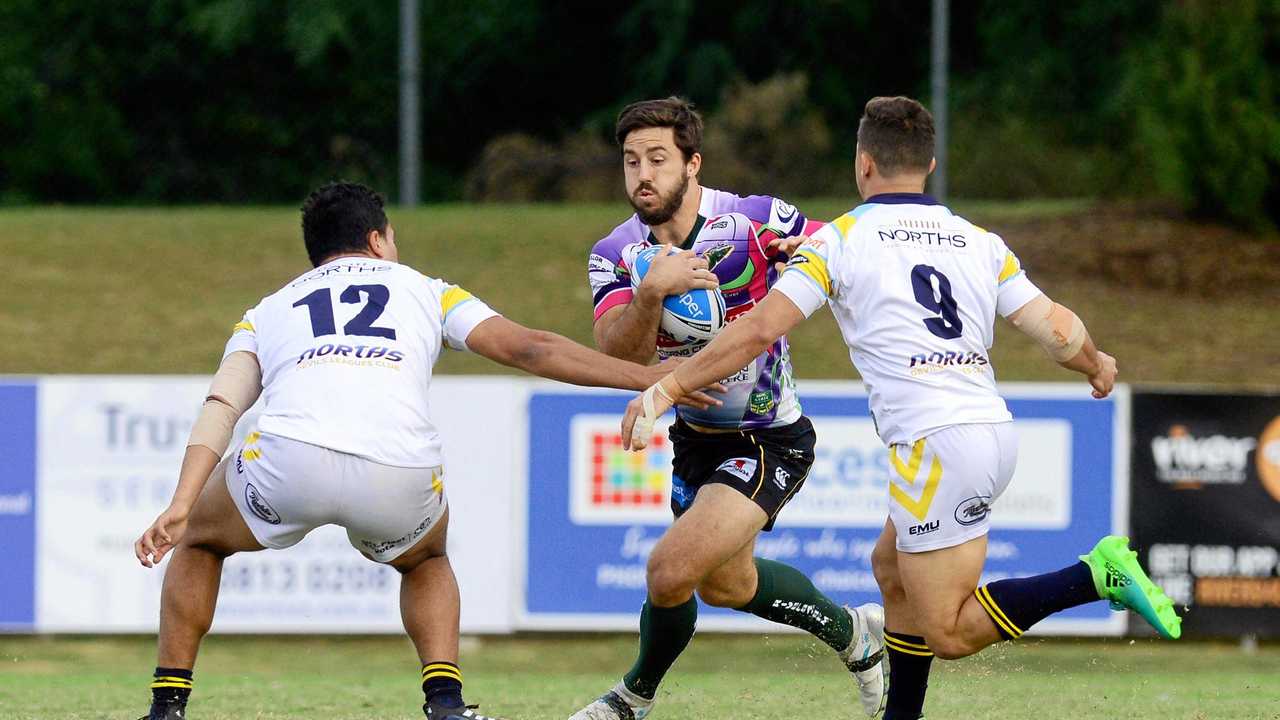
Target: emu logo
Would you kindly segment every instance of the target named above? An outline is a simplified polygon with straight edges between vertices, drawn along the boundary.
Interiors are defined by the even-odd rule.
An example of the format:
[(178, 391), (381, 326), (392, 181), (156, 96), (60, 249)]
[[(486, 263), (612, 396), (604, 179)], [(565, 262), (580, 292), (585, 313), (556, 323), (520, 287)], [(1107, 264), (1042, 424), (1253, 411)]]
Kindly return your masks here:
[(940, 527), (940, 520), (936, 520), (932, 522), (913, 526), (909, 528), (909, 535), (913, 536), (926, 534), (938, 530)]

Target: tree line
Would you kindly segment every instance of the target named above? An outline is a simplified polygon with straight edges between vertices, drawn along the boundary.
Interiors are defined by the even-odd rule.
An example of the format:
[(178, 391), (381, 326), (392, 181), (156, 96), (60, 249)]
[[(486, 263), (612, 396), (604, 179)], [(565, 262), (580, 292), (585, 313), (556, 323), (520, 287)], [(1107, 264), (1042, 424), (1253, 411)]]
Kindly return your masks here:
[[(630, 4), (539, 0), (421, 0), (423, 189), (428, 200), (503, 197), (502, 182), (525, 183), (532, 198), (595, 197), (596, 180), (564, 180), (576, 169), (597, 167), (611, 151), (609, 135), (616, 112), (631, 100), (677, 93), (694, 99), (723, 130), (708, 164), (749, 166), (759, 156), (768, 170), (726, 172), (731, 179), (777, 181), (777, 191), (846, 195), (854, 129), (865, 100), (877, 94), (912, 94), (928, 102), (930, 2), (711, 0), (638, 0)], [(397, 170), (398, 9), (395, 2), (353, 3), (342, 0), (129, 0), (93, 4), (78, 0), (5, 0), (0, 15), (0, 203), (296, 202), (315, 183), (338, 176), (392, 190)], [(1034, 0), (954, 0), (951, 4), (951, 193), (965, 197), (1095, 196), (1171, 200), (1198, 214), (1256, 226), (1280, 220), (1280, 0), (1146, 0), (1045, 3)], [(520, 146), (536, 158), (495, 173), (491, 161), (521, 157)], [(537, 157), (561, 173), (539, 181)]]

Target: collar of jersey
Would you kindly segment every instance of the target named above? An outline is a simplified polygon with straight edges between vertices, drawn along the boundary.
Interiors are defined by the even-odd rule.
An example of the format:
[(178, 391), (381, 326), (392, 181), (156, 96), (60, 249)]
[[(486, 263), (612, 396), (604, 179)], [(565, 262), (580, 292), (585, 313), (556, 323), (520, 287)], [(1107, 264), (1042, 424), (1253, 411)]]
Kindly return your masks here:
[[(682, 244), (680, 245), (680, 249), (687, 250), (691, 248), (696, 237), (706, 221), (706, 217), (699, 213), (696, 219), (694, 225)], [(657, 245), (661, 243), (658, 241), (651, 228), (646, 239), (649, 245)]]
[(312, 270), (328, 266), (335, 263), (344, 262), (374, 262), (388, 264), (394, 264), (393, 261), (370, 256), (352, 254), (354, 255), (345, 255), (337, 257), (321, 265), (317, 266)]
[(922, 193), (881, 193), (873, 196), (865, 200), (864, 204), (907, 204), (930, 205), (941, 205), (938, 201), (929, 195)]

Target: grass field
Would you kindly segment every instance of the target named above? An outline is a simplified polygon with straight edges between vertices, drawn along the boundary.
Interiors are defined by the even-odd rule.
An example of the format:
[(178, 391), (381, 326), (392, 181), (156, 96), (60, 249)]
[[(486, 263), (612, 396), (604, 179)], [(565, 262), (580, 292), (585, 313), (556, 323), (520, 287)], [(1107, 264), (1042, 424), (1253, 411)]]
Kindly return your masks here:
[[(7, 344), (0, 356), (0, 373), (211, 373), (232, 325), (261, 297), (306, 269), (295, 208), (191, 208), (91, 209), (49, 207), (0, 210), (0, 253), (7, 265), (6, 291), (0, 299), (0, 332)], [(424, 272), (463, 285), (515, 320), (591, 343), (591, 305), (585, 277), (585, 257), (591, 245), (629, 213), (620, 205), (449, 205), (390, 211), (404, 260)], [(1273, 330), (1275, 305), (1280, 294), (1237, 293), (1211, 298), (1058, 271), (1052, 256), (1073, 251), (1053, 240), (1036, 254), (1051, 259), (1028, 265), (1034, 281), (1078, 311), (1102, 346), (1120, 358), (1121, 379), (1129, 382), (1210, 383), (1260, 387), (1280, 387), (1280, 344)], [(855, 378), (831, 315), (823, 311), (792, 335), (797, 375), (802, 378)], [(1081, 202), (1050, 202), (959, 205), (959, 209), (981, 224), (996, 229), (1028, 222), (1069, 224), (1086, 207)], [(1001, 329), (993, 355), (998, 379), (1071, 381), (1072, 376), (1056, 368), (1033, 343)], [(477, 357), (448, 352), (439, 369), (445, 373), (491, 373), (507, 371)], [(848, 209), (845, 201), (825, 200), (802, 203), (812, 217), (831, 218)], [(1018, 234), (1005, 234), (1017, 250)], [(1081, 235), (1081, 247), (1097, 240)]]
[[(1026, 640), (994, 647), (970, 659), (935, 663), (925, 712), (930, 719), (1089, 720), (1274, 720), (1280, 717), (1280, 649), (1271, 645), (1247, 655), (1233, 645), (1129, 641)], [(208, 640), (197, 669), (195, 696), (190, 708), (192, 720), (399, 719), (422, 717), (412, 650), (405, 638), (250, 638), (214, 636)], [(653, 719), (743, 720), (785, 718), (855, 719), (863, 716), (851, 694), (851, 684), (829, 652), (803, 637), (699, 635), (674, 667), (661, 691)], [(151, 638), (37, 638), (0, 636), (0, 714), (5, 720), (135, 718), (145, 712), (154, 651)], [(467, 645), (462, 658), (468, 701), (513, 720), (562, 719), (617, 680), (630, 661), (635, 641), (633, 636), (486, 638)]]

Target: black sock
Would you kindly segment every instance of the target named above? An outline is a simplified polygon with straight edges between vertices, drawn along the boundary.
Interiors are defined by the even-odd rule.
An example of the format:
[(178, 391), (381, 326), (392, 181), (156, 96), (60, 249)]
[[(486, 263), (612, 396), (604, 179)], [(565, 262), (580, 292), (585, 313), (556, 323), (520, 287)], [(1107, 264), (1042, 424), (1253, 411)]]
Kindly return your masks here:
[(652, 699), (664, 675), (687, 645), (695, 630), (697, 611), (696, 599), (691, 597), (686, 603), (670, 608), (654, 607), (648, 599), (642, 609), (640, 624), (640, 649), (636, 662), (624, 678), (626, 688), (647, 699)]
[(807, 576), (797, 569), (783, 563), (755, 557), (758, 580), (757, 590), (751, 601), (737, 609), (773, 621), (807, 631), (838, 652), (848, 648), (853, 635), (850, 614), (816, 588)]
[(983, 608), (992, 619), (1004, 639), (1015, 639), (1037, 622), (1054, 613), (1100, 599), (1089, 566), (1081, 561), (1074, 565), (1055, 572), (1030, 577), (1001, 580), (977, 588), (974, 593)]
[(930, 668), (934, 655), (928, 648), (923, 637), (893, 632), (886, 629), (884, 635), (890, 670), (887, 704), (882, 720), (917, 720), (921, 715), (927, 687)]
[(427, 704), (433, 703), (449, 707), (459, 707), (464, 704), (462, 693), (462, 677), (458, 665), (454, 663), (445, 661), (434, 661), (424, 665), (422, 669), (422, 687)]
[(188, 700), (192, 689), (193, 681), (193, 671), (189, 669), (156, 667), (151, 685), (153, 705), (171, 704), (176, 702), (185, 704)]

